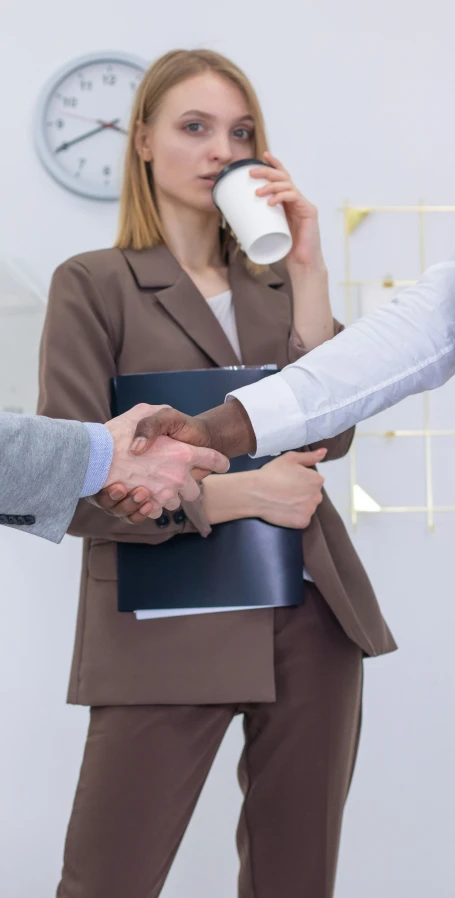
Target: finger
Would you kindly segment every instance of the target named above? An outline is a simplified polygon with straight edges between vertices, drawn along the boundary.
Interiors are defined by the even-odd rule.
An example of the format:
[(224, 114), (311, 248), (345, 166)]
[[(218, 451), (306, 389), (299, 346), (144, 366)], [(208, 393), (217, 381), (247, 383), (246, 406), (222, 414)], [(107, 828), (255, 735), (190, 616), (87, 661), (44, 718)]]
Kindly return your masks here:
[(144, 418), (138, 422), (131, 448), (132, 454), (141, 454), (151, 447), (158, 437), (165, 435), (178, 440), (180, 433), (184, 442), (193, 442), (197, 445), (200, 427), (184, 414), (170, 407), (165, 407), (155, 414)]
[(138, 423), (142, 418), (150, 416), (165, 408), (169, 408), (169, 405), (153, 405), (146, 403), (139, 403), (133, 407), (125, 414), (128, 418), (136, 423)]
[(155, 517), (157, 518), (161, 516), (162, 512), (162, 508), (152, 501), (144, 503), (144, 504), (132, 514), (127, 517), (128, 522), (132, 524), (141, 524), (148, 518)]
[(143, 418), (138, 422), (133, 440), (130, 449), (132, 453), (137, 455), (142, 454), (152, 446), (158, 437), (167, 433), (166, 422), (160, 414), (160, 412), (153, 415)]
[(159, 509), (155, 509), (150, 512), (148, 516), (150, 518), (155, 520), (161, 517), (163, 513), (163, 509), (161, 506)]
[(190, 464), (190, 468), (202, 468), (217, 473), (225, 473), (229, 470), (230, 464), (228, 459), (218, 451), (206, 448), (198, 447), (193, 447), (192, 456)]
[(196, 467), (191, 469), (191, 477), (197, 482), (199, 482), (212, 473), (213, 471)]
[(325, 457), (327, 453), (326, 447), (321, 449), (304, 452), (290, 452), (286, 453), (285, 458), (292, 463), (296, 463), (306, 467), (312, 467), (316, 464), (321, 462)]
[(197, 483), (193, 476), (188, 476), (183, 487), (180, 491), (180, 494), (182, 499), (189, 502), (194, 501), (199, 497), (200, 493), (200, 488)]
[(116, 506), (116, 504), (127, 496), (128, 491), (125, 485), (120, 483), (114, 483), (103, 489), (94, 496), (88, 497), (88, 501), (95, 506), (107, 511)]
[(288, 190), (280, 192), (273, 196), (268, 199), (268, 204), (271, 206), (279, 204), (290, 203), (294, 202), (300, 198), (298, 192), (294, 190)]
[(301, 197), (300, 193), (297, 190), (291, 181), (285, 181), (281, 180), (276, 182), (270, 183), (258, 188), (255, 192), (257, 196), (263, 196), (275, 194), (282, 192), (293, 190), (297, 196)]
[(164, 508), (171, 511), (174, 511), (180, 507), (181, 503), (180, 497), (176, 497), (175, 499), (168, 499), (164, 505)]
[(285, 167), (282, 162), (269, 151), (265, 151), (263, 155), (265, 160), (274, 167), (283, 171), (286, 171)]
[(255, 179), (265, 179), (271, 182), (284, 179), (291, 180), (287, 173), (281, 168), (273, 168), (267, 165), (268, 166), (260, 166), (250, 169), (250, 176)]
[(182, 491), (185, 485), (180, 483), (178, 487), (175, 485), (171, 487), (170, 486), (164, 487), (156, 493), (154, 497), (157, 504), (170, 510), (175, 510), (180, 507)]
[(149, 502), (151, 498), (149, 490), (143, 487), (139, 487), (138, 489), (133, 491), (123, 500), (117, 503), (110, 509), (113, 514), (122, 517), (128, 517), (138, 511), (139, 508), (145, 503)]

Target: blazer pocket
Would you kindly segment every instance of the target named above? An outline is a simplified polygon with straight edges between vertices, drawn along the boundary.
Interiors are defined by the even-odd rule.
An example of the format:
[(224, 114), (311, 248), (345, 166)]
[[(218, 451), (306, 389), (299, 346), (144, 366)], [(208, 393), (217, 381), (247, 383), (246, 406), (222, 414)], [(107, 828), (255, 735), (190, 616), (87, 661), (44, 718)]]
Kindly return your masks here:
[(96, 580), (109, 581), (117, 581), (117, 542), (108, 542), (100, 543), (90, 546), (88, 554), (88, 572), (90, 577)]

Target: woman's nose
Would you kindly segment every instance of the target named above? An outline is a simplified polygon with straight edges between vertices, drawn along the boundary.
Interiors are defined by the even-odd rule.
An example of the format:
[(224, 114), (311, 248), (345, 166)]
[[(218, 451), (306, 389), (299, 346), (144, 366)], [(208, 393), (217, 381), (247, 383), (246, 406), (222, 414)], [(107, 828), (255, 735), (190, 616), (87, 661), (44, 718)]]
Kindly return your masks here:
[(227, 135), (218, 135), (213, 141), (211, 148), (211, 158), (227, 166), (232, 159), (232, 150), (229, 138)]

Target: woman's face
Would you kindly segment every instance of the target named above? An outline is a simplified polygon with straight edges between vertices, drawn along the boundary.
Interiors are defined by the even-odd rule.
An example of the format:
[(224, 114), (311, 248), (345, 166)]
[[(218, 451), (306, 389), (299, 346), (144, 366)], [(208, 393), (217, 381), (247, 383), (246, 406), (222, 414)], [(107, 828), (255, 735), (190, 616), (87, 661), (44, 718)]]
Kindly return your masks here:
[(145, 160), (151, 162), (158, 203), (161, 195), (172, 201), (202, 211), (214, 211), (211, 192), (216, 175), (228, 164), (239, 159), (251, 157), (254, 153), (254, 122), (246, 101), (241, 91), (231, 82), (213, 73), (207, 72), (187, 79), (168, 91), (152, 125), (139, 127), (136, 144), (138, 151)]

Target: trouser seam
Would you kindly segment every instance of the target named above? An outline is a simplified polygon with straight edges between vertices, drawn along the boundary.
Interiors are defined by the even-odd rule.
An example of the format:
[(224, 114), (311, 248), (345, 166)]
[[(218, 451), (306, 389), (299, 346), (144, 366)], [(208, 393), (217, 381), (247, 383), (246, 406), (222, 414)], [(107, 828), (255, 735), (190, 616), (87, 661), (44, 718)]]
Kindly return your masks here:
[[(247, 805), (251, 787), (251, 782), (249, 758), (249, 745), (248, 743), (249, 733), (248, 736), (245, 748), (245, 756), (247, 776), (247, 780), (248, 784), (244, 800), (244, 810), (245, 827), (249, 849), (250, 878), (252, 890), (252, 898), (257, 898), (258, 893), (257, 892), (255, 882), (253, 858), (252, 845), (251, 831), (249, 823)], [(249, 729), (251, 725), (249, 721)]]

